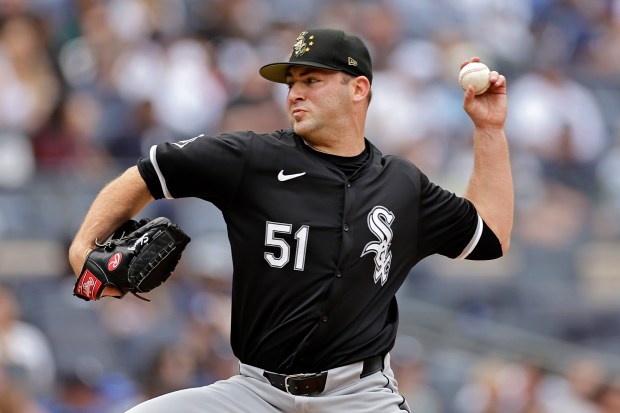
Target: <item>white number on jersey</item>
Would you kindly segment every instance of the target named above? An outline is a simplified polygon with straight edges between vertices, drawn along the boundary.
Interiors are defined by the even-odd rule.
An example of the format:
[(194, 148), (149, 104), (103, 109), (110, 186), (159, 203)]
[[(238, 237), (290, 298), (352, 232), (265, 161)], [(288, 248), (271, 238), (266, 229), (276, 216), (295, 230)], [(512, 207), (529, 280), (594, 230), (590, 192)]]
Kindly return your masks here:
[[(264, 252), (265, 259), (270, 266), (277, 268), (282, 268), (290, 261), (291, 247), (284, 239), (277, 236), (277, 234), (290, 234), (292, 231), (292, 224), (268, 222), (266, 224), (265, 245), (278, 248), (280, 251), (278, 255), (270, 252)], [(294, 270), (300, 271), (304, 270), (309, 227), (303, 224), (296, 232), (294, 236), (296, 241), (294, 263)]]

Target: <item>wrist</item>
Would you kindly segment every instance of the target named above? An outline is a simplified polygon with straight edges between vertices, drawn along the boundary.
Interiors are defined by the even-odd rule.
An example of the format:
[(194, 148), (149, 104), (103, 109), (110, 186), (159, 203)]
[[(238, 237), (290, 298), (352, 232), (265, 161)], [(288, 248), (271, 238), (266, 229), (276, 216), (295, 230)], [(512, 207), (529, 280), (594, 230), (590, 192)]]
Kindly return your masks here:
[(85, 247), (81, 247), (76, 245), (72, 245), (69, 251), (69, 262), (76, 276), (79, 276), (82, 269), (87, 258), (89, 253), (94, 249), (89, 246)]
[(489, 137), (504, 136), (505, 132), (503, 125), (495, 126), (490, 126), (488, 125), (483, 127), (475, 126), (474, 137), (482, 137), (486, 136)]

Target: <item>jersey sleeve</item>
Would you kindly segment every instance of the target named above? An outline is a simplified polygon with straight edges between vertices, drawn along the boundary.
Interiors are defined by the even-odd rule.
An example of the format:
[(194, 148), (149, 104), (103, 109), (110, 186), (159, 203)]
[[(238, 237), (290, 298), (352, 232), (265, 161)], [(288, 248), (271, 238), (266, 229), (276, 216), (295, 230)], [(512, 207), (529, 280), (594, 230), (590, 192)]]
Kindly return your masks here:
[(239, 134), (234, 134), (215, 136), (207, 136), (201, 135), (192, 139), (176, 142), (168, 142), (152, 146), (150, 150), (148, 159), (144, 158), (139, 161), (138, 168), (151, 193), (156, 199), (169, 198), (197, 197), (210, 201), (215, 204), (228, 202), (234, 197), (245, 168), (245, 162), (249, 148), (249, 135)]
[(421, 179), (420, 219), (419, 248), (420, 259), (433, 254), (438, 254), (453, 258), (467, 258), (476, 247), (483, 232), (484, 224), (474, 205), (468, 200), (443, 189), (430, 181), (423, 173)]

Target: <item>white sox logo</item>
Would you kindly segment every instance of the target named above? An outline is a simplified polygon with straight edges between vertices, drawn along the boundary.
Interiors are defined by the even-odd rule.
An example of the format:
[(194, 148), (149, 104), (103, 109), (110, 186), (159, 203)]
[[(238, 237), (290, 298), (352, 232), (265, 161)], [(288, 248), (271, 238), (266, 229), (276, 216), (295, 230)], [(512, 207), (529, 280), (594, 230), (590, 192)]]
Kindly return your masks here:
[(367, 220), (370, 231), (380, 240), (378, 241), (373, 241), (366, 244), (361, 256), (371, 252), (375, 253), (374, 263), (375, 261), (374, 280), (376, 284), (380, 280), (383, 286), (387, 280), (392, 258), (392, 253), (390, 249), (393, 234), (391, 225), (395, 218), (394, 214), (383, 206), (375, 206), (368, 215)]
[[(310, 41), (310, 45), (306, 43), (305, 36), (309, 33), (306, 31), (304, 31), (297, 37), (296, 42), (293, 47), (294, 51), (295, 52), (293, 52), (296, 57), (300, 57), (302, 55), (306, 52), (310, 50), (311, 49), (307, 46), (312, 46), (314, 43)], [(310, 40), (314, 38), (314, 36), (310, 36)]]

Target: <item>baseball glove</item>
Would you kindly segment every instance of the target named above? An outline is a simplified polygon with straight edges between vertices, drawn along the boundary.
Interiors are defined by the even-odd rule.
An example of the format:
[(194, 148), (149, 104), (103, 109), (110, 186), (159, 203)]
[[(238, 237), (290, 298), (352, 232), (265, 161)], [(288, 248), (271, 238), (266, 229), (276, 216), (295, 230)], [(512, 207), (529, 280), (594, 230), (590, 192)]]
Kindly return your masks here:
[(149, 292), (167, 280), (179, 261), (183, 251), (190, 239), (179, 226), (172, 223), (165, 217), (160, 217), (155, 219), (129, 220), (124, 224), (103, 244), (96, 243), (97, 247), (88, 254), (83, 268), (73, 290), (74, 295), (87, 301), (100, 299), (105, 286), (113, 286), (120, 290), (123, 296), (129, 292), (144, 300), (150, 301), (136, 294)]

